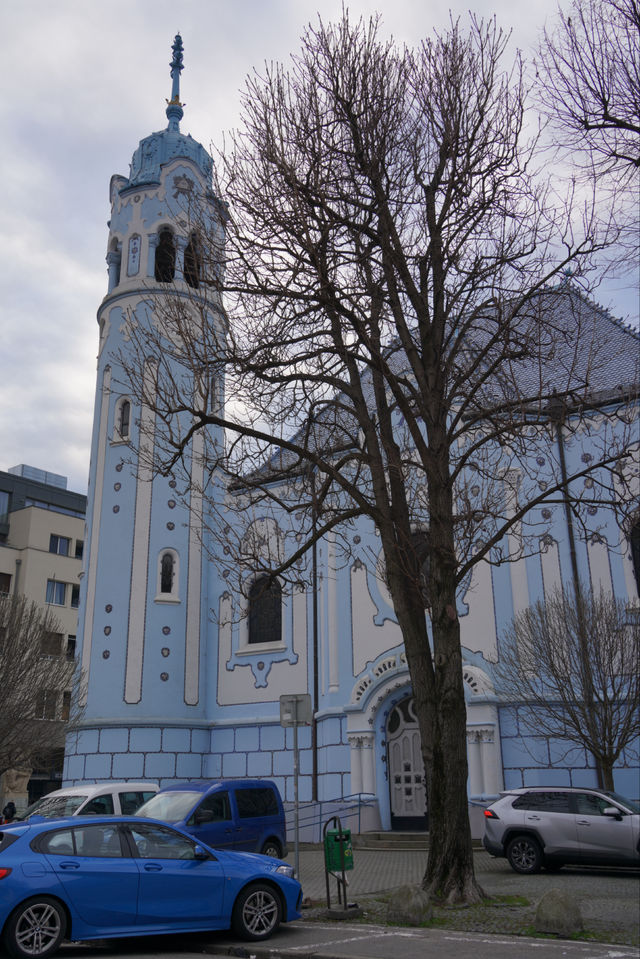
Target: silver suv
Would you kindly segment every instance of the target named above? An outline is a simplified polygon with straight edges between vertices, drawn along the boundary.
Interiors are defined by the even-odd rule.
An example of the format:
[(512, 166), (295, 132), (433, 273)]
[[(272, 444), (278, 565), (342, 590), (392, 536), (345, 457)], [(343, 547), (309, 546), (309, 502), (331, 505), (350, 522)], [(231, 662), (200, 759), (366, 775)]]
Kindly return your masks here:
[(556, 869), (567, 863), (575, 864), (640, 867), (640, 805), (615, 793), (597, 789), (543, 786), (517, 789), (501, 794), (501, 798), (484, 810), (485, 821), (484, 846), (491, 855), (506, 858), (517, 873), (536, 873), (543, 865), (548, 869)]

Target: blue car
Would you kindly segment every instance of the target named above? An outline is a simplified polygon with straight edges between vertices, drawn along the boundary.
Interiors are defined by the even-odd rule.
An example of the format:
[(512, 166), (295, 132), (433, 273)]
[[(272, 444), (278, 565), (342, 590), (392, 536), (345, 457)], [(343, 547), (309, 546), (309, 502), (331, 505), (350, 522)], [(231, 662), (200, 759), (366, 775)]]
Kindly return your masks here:
[(230, 929), (244, 940), (265, 940), (281, 923), (299, 918), (302, 890), (289, 865), (264, 855), (213, 850), (186, 833), (159, 822), (129, 817), (99, 817), (88, 820), (73, 818), (13, 823), (0, 830), (0, 925), (3, 946), (14, 959), (42, 959), (54, 953), (64, 939), (72, 941)]

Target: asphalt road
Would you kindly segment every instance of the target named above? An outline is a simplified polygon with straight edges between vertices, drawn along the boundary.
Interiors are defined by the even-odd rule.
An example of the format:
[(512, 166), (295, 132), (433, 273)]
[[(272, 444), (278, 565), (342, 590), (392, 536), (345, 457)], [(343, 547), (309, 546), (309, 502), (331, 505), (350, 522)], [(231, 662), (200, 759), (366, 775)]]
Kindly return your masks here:
[(450, 932), (428, 929), (406, 929), (335, 923), (299, 923), (283, 927), (264, 944), (240, 943), (222, 933), (179, 937), (173, 936), (134, 940), (114, 940), (106, 943), (65, 945), (57, 955), (62, 959), (106, 959), (111, 956), (120, 959), (202, 959), (203, 953), (220, 957), (243, 957), (247, 959), (561, 959), (638, 959), (639, 951), (630, 947), (558, 940)]

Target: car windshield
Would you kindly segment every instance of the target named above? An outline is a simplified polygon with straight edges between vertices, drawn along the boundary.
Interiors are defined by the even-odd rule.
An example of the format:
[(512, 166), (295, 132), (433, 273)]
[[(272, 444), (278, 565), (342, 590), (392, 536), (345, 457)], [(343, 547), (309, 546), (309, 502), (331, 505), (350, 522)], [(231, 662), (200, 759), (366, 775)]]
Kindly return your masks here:
[(625, 807), (630, 811), (634, 813), (640, 813), (640, 803), (634, 801), (620, 795), (612, 791), (606, 791), (605, 794), (617, 803)]
[(185, 819), (195, 804), (202, 799), (204, 794), (199, 791), (181, 791), (177, 790), (164, 793), (160, 792), (155, 795), (145, 803), (135, 812), (135, 816), (146, 818), (152, 818), (167, 822), (178, 822)]
[(22, 820), (26, 819), (35, 814), (47, 818), (54, 818), (74, 815), (79, 806), (87, 800), (88, 794), (74, 794), (72, 795), (63, 795), (59, 796), (53, 795), (43, 797), (29, 806), (19, 818)]

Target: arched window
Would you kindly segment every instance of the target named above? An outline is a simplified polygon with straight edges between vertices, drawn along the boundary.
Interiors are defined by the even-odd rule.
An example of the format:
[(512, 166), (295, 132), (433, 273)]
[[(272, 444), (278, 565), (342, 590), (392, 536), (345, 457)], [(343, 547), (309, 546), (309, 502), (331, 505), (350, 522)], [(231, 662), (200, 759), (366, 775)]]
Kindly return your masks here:
[(156, 602), (179, 602), (179, 561), (178, 554), (174, 549), (164, 548), (158, 555), (157, 581)]
[(164, 228), (160, 231), (155, 256), (155, 281), (163, 283), (168, 283), (173, 281), (175, 272), (175, 261), (176, 255), (174, 238), (172, 233), (168, 228)]
[(108, 266), (108, 288), (110, 293), (120, 282), (121, 260), (121, 245), (118, 240), (114, 238), (106, 257)]
[(125, 399), (120, 406), (119, 415), (119, 429), (121, 437), (124, 439), (129, 437), (130, 429), (130, 421), (131, 405), (129, 401)]
[(282, 587), (278, 581), (266, 575), (262, 575), (256, 578), (250, 589), (248, 598), (249, 604), (248, 644), (279, 643), (282, 639)]
[(174, 568), (174, 557), (172, 553), (166, 552), (161, 556), (160, 577), (160, 592), (163, 594), (170, 594), (173, 590)]
[(183, 270), (185, 282), (192, 288), (198, 288), (199, 284), (201, 269), (201, 258), (197, 238), (193, 233), (185, 249), (184, 256), (184, 266)]
[(131, 433), (131, 401), (126, 397), (120, 397), (115, 408), (114, 429), (114, 434), (113, 438), (115, 442), (126, 442), (130, 439)]

